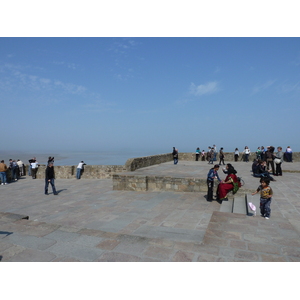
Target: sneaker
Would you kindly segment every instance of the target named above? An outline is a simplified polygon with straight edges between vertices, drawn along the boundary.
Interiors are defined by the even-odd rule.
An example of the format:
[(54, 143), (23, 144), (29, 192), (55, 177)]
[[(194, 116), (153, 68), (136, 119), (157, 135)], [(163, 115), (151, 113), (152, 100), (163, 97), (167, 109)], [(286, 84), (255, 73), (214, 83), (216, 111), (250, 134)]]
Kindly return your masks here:
[(4, 185), (2, 182), (1, 185)]
[(265, 217), (265, 219), (269, 219), (269, 217)]

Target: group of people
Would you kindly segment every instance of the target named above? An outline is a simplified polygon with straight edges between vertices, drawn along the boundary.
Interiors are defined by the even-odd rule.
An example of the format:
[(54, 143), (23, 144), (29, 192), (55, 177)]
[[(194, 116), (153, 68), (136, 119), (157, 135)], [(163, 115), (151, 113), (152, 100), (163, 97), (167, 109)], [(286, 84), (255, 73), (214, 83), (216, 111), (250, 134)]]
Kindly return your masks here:
[(6, 185), (8, 180), (7, 176), (7, 172), (10, 172), (11, 183), (13, 181), (17, 181), (19, 178), (25, 174), (25, 167), (23, 163), (19, 158), (16, 162), (16, 160), (10, 159), (7, 167), (4, 160), (1, 160), (0, 165), (0, 175), (1, 185)]
[[(210, 169), (207, 175), (207, 187), (208, 185), (207, 201), (211, 202), (213, 199), (213, 195), (214, 181), (216, 178), (219, 182), (216, 193), (216, 199), (219, 201), (228, 201), (227, 194), (232, 190), (234, 195), (241, 186), (239, 179), (236, 174), (237, 172), (232, 165), (228, 163), (223, 170), (224, 173), (227, 174), (225, 180), (221, 180), (218, 174), (218, 171), (220, 167), (219, 165), (215, 165), (214, 167)], [(256, 191), (251, 194), (254, 195), (260, 192), (260, 208), (261, 216), (266, 219), (270, 219), (271, 209), (271, 204), (273, 193), (272, 189), (269, 185), (270, 183), (270, 179), (266, 177), (262, 177), (260, 180), (260, 184)]]
[[(11, 178), (10, 182), (16, 181), (26, 174), (26, 168), (23, 162), (19, 159), (16, 161), (10, 158), (8, 166), (6, 165), (4, 160), (1, 160), (0, 165), (0, 177), (1, 185), (7, 185), (8, 177), (6, 172), (10, 172), (10, 178)], [(58, 195), (54, 182), (55, 178), (54, 165), (54, 157), (48, 157), (47, 166), (45, 172), (45, 186), (44, 190), (46, 195), (48, 195), (48, 188), (49, 184), (51, 184), (54, 195)], [(39, 163), (37, 161), (36, 156), (28, 160), (29, 165), (28, 170), (28, 175), (35, 179), (36, 179), (37, 173), (39, 167)], [(77, 165), (76, 179), (80, 179), (85, 166), (86, 164), (82, 161)]]
[(282, 176), (282, 170), (281, 166), (284, 160), (284, 154), (282, 150), (282, 147), (277, 147), (277, 152), (275, 152), (275, 147), (273, 146), (268, 146), (265, 152), (258, 152), (256, 158), (253, 162), (252, 167), (253, 176), (258, 177), (266, 177), (270, 179), (268, 180), (275, 181), (276, 181), (270, 174), (271, 171), (274, 177), (275, 176)]

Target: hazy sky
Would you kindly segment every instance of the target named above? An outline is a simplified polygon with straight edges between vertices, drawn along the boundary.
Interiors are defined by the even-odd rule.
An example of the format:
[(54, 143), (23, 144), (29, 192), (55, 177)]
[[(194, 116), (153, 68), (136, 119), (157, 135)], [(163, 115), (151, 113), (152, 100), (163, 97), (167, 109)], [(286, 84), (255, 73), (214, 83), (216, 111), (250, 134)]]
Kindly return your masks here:
[(58, 151), (143, 150), (168, 153), (174, 145), (182, 152), (193, 151), (198, 147), (205, 149), (213, 144), (232, 152), (236, 146), (242, 150), (246, 145), (254, 150), (258, 146), (291, 146), (294, 151), (300, 151), (299, 133), (300, 65), (300, 39), (296, 37), (285, 38), (251, 37), (128, 37), (56, 37), (0, 37), (0, 96), (2, 128), (0, 150), (25, 150)]

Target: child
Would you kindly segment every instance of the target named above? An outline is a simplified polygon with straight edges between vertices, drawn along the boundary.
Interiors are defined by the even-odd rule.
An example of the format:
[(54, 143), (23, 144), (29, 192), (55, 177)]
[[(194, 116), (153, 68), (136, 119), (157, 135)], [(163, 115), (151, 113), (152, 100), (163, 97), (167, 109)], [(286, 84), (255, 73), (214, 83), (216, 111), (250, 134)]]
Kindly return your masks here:
[(261, 185), (257, 188), (256, 192), (252, 193), (252, 195), (254, 195), (260, 192), (260, 206), (261, 216), (265, 217), (265, 219), (269, 219), (270, 217), (271, 210), (270, 206), (272, 198), (273, 192), (270, 186), (269, 187), (270, 181), (270, 179), (266, 178), (261, 178), (260, 181)]
[(207, 182), (208, 190), (207, 197), (207, 201), (211, 202), (213, 199), (213, 193), (214, 183), (214, 179), (218, 179), (219, 182), (221, 182), (221, 180), (219, 176), (217, 171), (219, 170), (219, 165), (215, 165), (214, 167), (209, 170), (207, 177)]

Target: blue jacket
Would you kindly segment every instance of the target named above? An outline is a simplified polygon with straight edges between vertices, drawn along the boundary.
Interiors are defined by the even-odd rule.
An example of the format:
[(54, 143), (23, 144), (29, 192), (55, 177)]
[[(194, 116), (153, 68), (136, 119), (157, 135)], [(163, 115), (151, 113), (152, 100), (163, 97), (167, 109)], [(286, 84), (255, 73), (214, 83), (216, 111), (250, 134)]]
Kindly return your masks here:
[(213, 181), (216, 176), (219, 181), (220, 183), (221, 179), (219, 177), (217, 170), (216, 172), (213, 168), (211, 169), (210, 169), (207, 176), (207, 180), (212, 181)]

